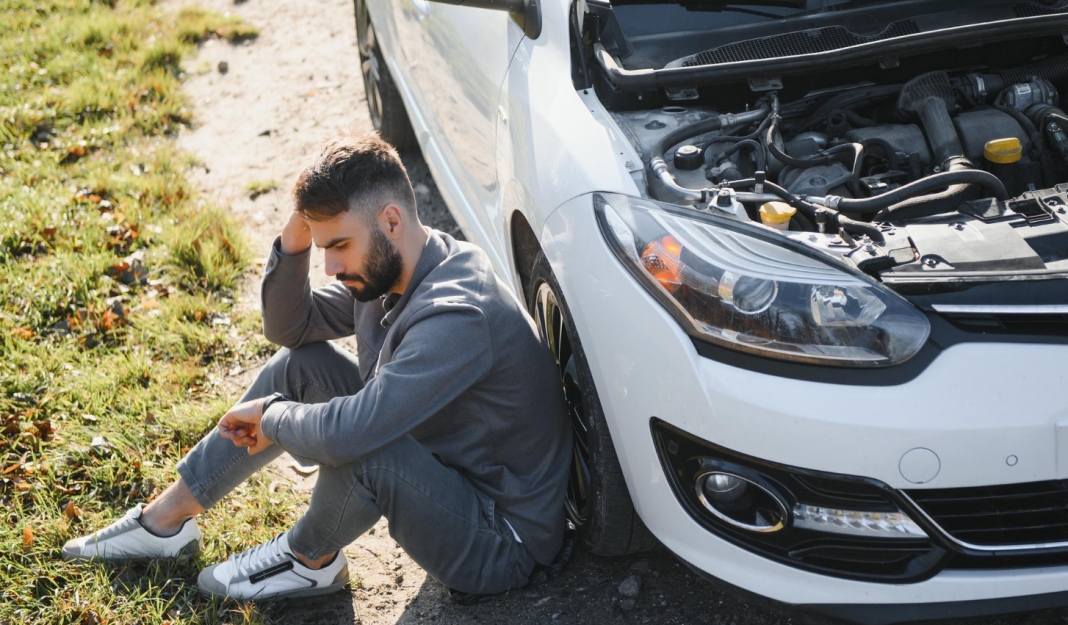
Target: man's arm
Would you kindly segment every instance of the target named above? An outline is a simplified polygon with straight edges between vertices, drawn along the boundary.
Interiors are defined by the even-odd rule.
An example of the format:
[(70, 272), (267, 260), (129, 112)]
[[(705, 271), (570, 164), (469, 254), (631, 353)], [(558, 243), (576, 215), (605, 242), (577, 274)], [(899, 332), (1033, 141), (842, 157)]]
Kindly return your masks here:
[(272, 245), (261, 288), (261, 303), (264, 336), (273, 343), (290, 348), (313, 342), (330, 340), (354, 334), (354, 300), (344, 285), (339, 283), (313, 290), (310, 286), (309, 269), (312, 239), (306, 221), (294, 211), (281, 234)]
[(492, 347), (487, 320), (479, 309), (466, 303), (438, 301), (427, 305), (413, 316), (413, 321), (391, 361), (381, 366), (377, 373), (357, 395), (335, 398), (326, 403), (314, 404), (274, 401), (262, 417), (260, 427), (267, 438), (293, 454), (333, 465), (355, 462), (399, 439), (454, 400), (488, 373), (493, 361)]

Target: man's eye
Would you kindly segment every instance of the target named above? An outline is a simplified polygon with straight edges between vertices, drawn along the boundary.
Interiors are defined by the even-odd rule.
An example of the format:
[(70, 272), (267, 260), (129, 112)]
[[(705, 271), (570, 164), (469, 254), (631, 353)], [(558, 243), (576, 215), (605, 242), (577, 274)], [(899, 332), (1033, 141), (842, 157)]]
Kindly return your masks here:
[(339, 244), (335, 246), (335, 249), (339, 250), (343, 250), (347, 248), (349, 246), (346, 244)]

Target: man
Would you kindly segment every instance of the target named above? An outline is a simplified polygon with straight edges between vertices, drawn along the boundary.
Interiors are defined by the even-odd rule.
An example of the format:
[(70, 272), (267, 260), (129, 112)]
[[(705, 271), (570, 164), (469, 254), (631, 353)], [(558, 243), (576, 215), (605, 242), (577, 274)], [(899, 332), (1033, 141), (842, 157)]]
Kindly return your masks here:
[[(432, 576), (462, 593), (489, 594), (524, 585), (535, 564), (548, 564), (562, 545), (565, 524), (563, 503), (572, 441), (560, 382), (553, 359), (519, 301), (494, 273), (483, 251), (420, 224), (410, 183), (396, 151), (374, 135), (330, 140), (303, 171), (294, 188), (295, 210), (273, 246), (263, 279), (262, 304), (265, 337), (284, 347), (268, 363), (242, 398), (178, 465), (179, 479), (147, 506), (138, 505), (112, 526), (64, 545), (64, 558), (123, 560), (199, 553), (200, 533), (194, 518), (283, 451), (321, 464), (308, 512), (290, 529), (267, 542), (203, 570), (197, 583), (203, 593), (240, 599), (307, 596), (340, 590), (349, 578), (343, 548), (386, 516), (392, 537)], [(307, 277), (312, 242), (325, 250), (325, 270), (339, 282), (312, 291)], [(356, 334), (358, 357), (325, 341)]]

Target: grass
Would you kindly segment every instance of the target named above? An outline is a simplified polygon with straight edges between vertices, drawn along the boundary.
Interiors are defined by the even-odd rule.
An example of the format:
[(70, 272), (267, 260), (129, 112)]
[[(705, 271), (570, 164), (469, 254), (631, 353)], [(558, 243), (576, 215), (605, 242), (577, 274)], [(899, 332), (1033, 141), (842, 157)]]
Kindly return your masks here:
[(0, 200), (0, 495), (5, 521), (0, 527), (0, 623), (253, 623), (273, 620), (269, 608), (204, 600), (196, 593), (195, 578), (202, 567), (262, 541), (293, 521), (298, 502), (292, 493), (257, 477), (201, 519), (207, 549), (200, 559), (122, 566), (62, 562), (59, 556), (64, 541), (107, 525), (134, 504), (153, 498), (176, 477), (175, 464), (236, 399), (223, 383), (228, 370), (258, 363), (274, 350), (260, 335), (258, 317), (234, 309), (233, 294), (249, 257), (237, 225), (227, 212), (203, 203), (184, 177), (191, 161), (175, 149), (170, 136), (192, 119), (180, 90), (181, 62), (207, 36), (236, 41), (256, 36), (254, 29), (238, 20), (189, 7), (170, 15), (146, 1), (8, 0), (0, 16)]
[(245, 187), (250, 199), (255, 199), (261, 195), (271, 192), (279, 187), (279, 181), (272, 179), (255, 179), (248, 182)]

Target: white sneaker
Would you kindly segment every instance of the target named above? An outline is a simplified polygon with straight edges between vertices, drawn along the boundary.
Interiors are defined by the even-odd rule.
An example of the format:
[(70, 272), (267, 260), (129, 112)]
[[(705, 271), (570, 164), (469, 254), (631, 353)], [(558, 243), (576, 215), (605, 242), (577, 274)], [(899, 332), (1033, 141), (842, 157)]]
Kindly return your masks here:
[(342, 589), (349, 580), (348, 563), (344, 553), (339, 551), (333, 561), (316, 570), (310, 569), (300, 562), (290, 549), (287, 536), (288, 532), (284, 532), (266, 543), (232, 556), (226, 561), (203, 569), (198, 578), (198, 586), (202, 594), (218, 597), (228, 597), (239, 600), (306, 597), (331, 593)]
[(124, 561), (172, 557), (186, 554), (192, 556), (199, 555), (201, 548), (201, 533), (193, 518), (186, 520), (177, 534), (166, 537), (159, 536), (149, 531), (141, 522), (143, 504), (139, 504), (126, 512), (122, 519), (95, 533), (68, 541), (62, 547), (62, 556), (65, 560), (80, 559), (98, 559), (110, 561)]

